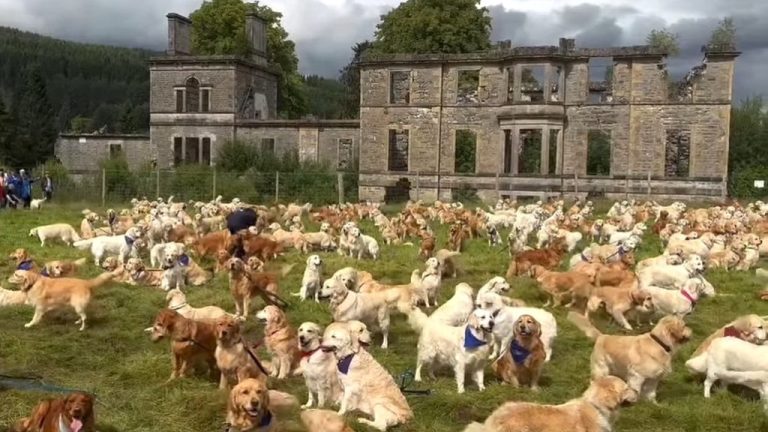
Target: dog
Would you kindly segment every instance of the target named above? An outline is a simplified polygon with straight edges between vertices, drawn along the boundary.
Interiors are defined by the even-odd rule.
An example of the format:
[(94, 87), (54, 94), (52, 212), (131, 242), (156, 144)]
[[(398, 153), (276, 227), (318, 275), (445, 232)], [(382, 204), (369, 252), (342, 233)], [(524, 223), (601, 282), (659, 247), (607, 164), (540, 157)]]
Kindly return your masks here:
[(169, 309), (162, 309), (156, 316), (152, 327), (146, 330), (150, 333), (151, 341), (156, 342), (167, 337), (171, 341), (172, 369), (168, 382), (178, 378), (184, 378), (197, 362), (207, 364), (211, 380), (217, 380), (219, 371), (214, 353), (216, 348), (216, 336), (214, 324), (204, 321), (195, 321), (184, 317), (176, 312)]
[(216, 364), (221, 373), (219, 389), (229, 389), (244, 379), (252, 378), (265, 381), (268, 372), (255, 355), (246, 345), (241, 335), (240, 320), (226, 316), (218, 319), (215, 323), (215, 349), (214, 354)]
[[(276, 295), (278, 291), (278, 286), (277, 275), (271, 273), (259, 272), (251, 272), (246, 268), (245, 264), (242, 260), (233, 257), (229, 259), (226, 265), (229, 275), (229, 284), (230, 292), (235, 302), (236, 311), (236, 315), (246, 319), (250, 309), (250, 300), (258, 294), (268, 304), (273, 304), (273, 299), (268, 296), (267, 293)], [(283, 270), (283, 275), (290, 271), (290, 267)]]
[(16, 432), (95, 432), (95, 425), (94, 398), (89, 394), (81, 392), (74, 392), (62, 398), (43, 400), (35, 406), (30, 417), (20, 420), (11, 431)]
[(125, 263), (129, 256), (139, 254), (135, 243), (141, 238), (142, 233), (138, 227), (132, 227), (123, 235), (98, 237), (74, 242), (74, 246), (81, 250), (90, 250), (94, 258), (95, 265), (99, 266), (101, 261), (108, 255), (117, 255), (120, 263)]
[(704, 269), (704, 264), (702, 258), (697, 255), (690, 255), (682, 265), (654, 265), (646, 268), (638, 273), (638, 277), (642, 286), (658, 286), (664, 288), (676, 288), (677, 285), (683, 283), (689, 279), (700, 274)]
[(726, 384), (737, 384), (746, 386), (758, 392), (763, 402), (764, 410), (768, 412), (768, 361), (768, 346), (757, 346), (749, 342), (733, 337), (722, 337), (712, 341), (706, 353), (706, 378), (704, 384), (704, 398), (711, 398), (711, 389), (715, 382), (720, 381)]
[(165, 259), (167, 255), (176, 254), (174, 255), (181, 256), (185, 251), (185, 246), (181, 243), (172, 242), (170, 243), (160, 243), (153, 246), (150, 250), (150, 265), (153, 267), (158, 268), (164, 265)]
[(314, 409), (309, 409), (301, 412), (300, 418), (308, 432), (354, 432), (344, 421), (344, 419), (335, 412), (326, 410)]
[[(332, 353), (326, 352), (321, 349), (323, 330), (319, 325), (311, 322), (305, 322), (298, 328), (298, 346), (301, 351), (300, 369), (304, 377), (308, 392), (308, 402), (301, 407), (304, 409), (313, 407), (317, 401), (317, 407), (322, 408), (329, 402), (334, 404), (340, 401), (341, 395), (341, 384), (336, 371), (337, 363)], [(352, 321), (347, 323), (333, 323), (328, 327), (335, 326), (346, 327), (355, 336), (355, 328), (362, 328), (362, 332), (357, 335), (361, 347), (370, 342), (370, 336), (364, 324), (358, 321)]]
[(492, 364), (492, 368), (495, 373), (504, 383), (511, 384), (517, 388), (520, 384), (529, 385), (533, 391), (538, 391), (538, 383), (546, 358), (546, 353), (540, 338), (542, 333), (541, 326), (536, 319), (529, 315), (521, 315), (514, 324), (514, 336), (507, 352)]
[(686, 366), (692, 374), (702, 374), (706, 373), (706, 353), (710, 345), (715, 339), (723, 337), (734, 337), (751, 343), (760, 345), (764, 343), (768, 337), (768, 326), (763, 318), (757, 315), (752, 314), (741, 316), (717, 330), (701, 343), (694, 352), (686, 363)]
[(300, 355), (298, 345), (298, 338), (297, 331), (291, 326), (282, 310), (273, 305), (268, 305), (256, 314), (256, 318), (265, 324), (264, 331), (264, 344), (272, 358), (271, 372), (270, 376), (283, 379), (289, 376), (298, 366)]
[(698, 278), (692, 278), (682, 283), (678, 291), (652, 286), (647, 286), (642, 289), (651, 295), (654, 304), (654, 308), (660, 315), (675, 315), (682, 318), (693, 312), (694, 308), (701, 297), (711, 297), (715, 295), (714, 287), (710, 284)]
[(30, 203), (30, 209), (33, 210), (38, 210), (42, 209), (43, 205), (47, 200), (46, 196), (45, 198), (37, 199), (32, 199)]
[(598, 335), (594, 347), (591, 357), (591, 370), (592, 380), (612, 375), (626, 380), (628, 385), (638, 393), (639, 397), (656, 403), (656, 390), (660, 381), (672, 371), (672, 358), (677, 349), (691, 338), (692, 331), (681, 318), (673, 316), (666, 316), (650, 332), (636, 336), (626, 336)]
[(38, 266), (27, 250), (22, 248), (17, 248), (14, 252), (10, 254), (8, 258), (15, 261), (15, 270), (23, 270), (28, 271), (39, 272)]
[(319, 296), (322, 286), (322, 276), (323, 262), (319, 255), (312, 255), (306, 259), (306, 267), (303, 276), (300, 291), (291, 295), (300, 297), (303, 302), (305, 300), (311, 296), (314, 296), (315, 301), (319, 303)]
[(59, 240), (70, 246), (82, 239), (71, 225), (64, 223), (41, 226), (30, 229), (29, 237), (38, 237), (42, 247), (45, 247), (47, 241), (54, 240)]
[(356, 410), (373, 417), (373, 421), (358, 417), (358, 421), (381, 431), (386, 431), (388, 428), (408, 422), (413, 418), (413, 413), (390, 373), (377, 362), (366, 350), (362, 349), (357, 338), (347, 329), (342, 327), (327, 328), (323, 335), (322, 350), (326, 352), (332, 352), (337, 360), (337, 372), (343, 388), (343, 394), (338, 414), (343, 416), (348, 412)]
[(416, 281), (415, 277), (411, 284), (414, 291), (419, 291), (421, 299), (425, 302), (426, 307), (430, 307), (430, 304), (437, 306), (437, 301), (438, 293), (442, 280), (442, 270), (439, 265), (438, 259), (433, 257), (426, 260), (426, 269)]
[(270, 407), (270, 393), (264, 381), (253, 379), (244, 379), (231, 389), (228, 400), (226, 421), (227, 431), (235, 427), (238, 431), (245, 432), (251, 431), (268, 432), (277, 431), (277, 421)]
[(651, 314), (654, 310), (654, 303), (651, 294), (635, 285), (623, 285), (616, 287), (596, 287), (592, 289), (585, 311), (584, 316), (589, 319), (590, 314), (597, 312), (603, 306), (606, 312), (620, 325), (627, 330), (633, 330), (627, 319), (627, 314), (632, 311), (642, 314)]
[(47, 312), (70, 305), (80, 318), (75, 323), (80, 325), (79, 331), (85, 330), (87, 320), (86, 309), (93, 295), (93, 290), (113, 280), (113, 274), (108, 271), (93, 279), (86, 280), (71, 278), (47, 278), (30, 271), (16, 270), (9, 280), (27, 294), (27, 302), (35, 308), (34, 315), (31, 321), (25, 324), (25, 328), (29, 328), (38, 324)]
[[(467, 323), (470, 315), (474, 309), (474, 299), (472, 287), (465, 283), (458, 283), (455, 288), (455, 292), (453, 296), (430, 315), (430, 320), (450, 326), (461, 326)], [(415, 327), (415, 330), (421, 332), (421, 327)]]
[(82, 258), (74, 261), (64, 260), (58, 260), (45, 263), (41, 272), (42, 275), (54, 278), (67, 277), (71, 277), (76, 273), (78, 269), (85, 265), (86, 259)]
[(5, 306), (16, 306), (23, 305), (27, 304), (27, 294), (25, 291), (17, 290), (10, 290), (0, 287), (0, 307)]
[(166, 299), (167, 307), (188, 319), (199, 321), (205, 320), (214, 321), (222, 317), (229, 317), (236, 318), (231, 314), (216, 306), (207, 306), (200, 308), (195, 308), (189, 305), (185, 294), (181, 290), (173, 289), (167, 292)]
[(184, 290), (186, 283), (186, 281), (183, 268), (179, 261), (179, 255), (171, 254), (165, 257), (163, 264), (162, 281), (161, 279), (160, 287), (167, 292), (173, 289)]
[(559, 432), (567, 431), (574, 432), (611, 432), (619, 407), (637, 401), (637, 393), (622, 379), (612, 376), (608, 376), (591, 381), (589, 387), (580, 398), (574, 399), (562, 405), (542, 405), (525, 402), (507, 402), (495, 410), (486, 420), (484, 424), (472, 423), (463, 432), (510, 432), (514, 431)]
[(349, 232), (350, 242), (349, 257), (356, 257), (359, 261), (364, 257), (369, 257), (374, 260), (378, 260), (379, 256), (379, 246), (377, 241), (372, 237), (361, 233), (360, 229), (357, 227), (352, 227)]
[(533, 265), (530, 269), (530, 273), (532, 278), (539, 282), (541, 290), (547, 294), (547, 301), (544, 305), (545, 308), (551, 304), (555, 307), (563, 305), (564, 296), (571, 295), (571, 304), (567, 305), (568, 308), (577, 301), (577, 298), (587, 298), (593, 287), (593, 276), (580, 272), (573, 271), (565, 272), (558, 272), (550, 271), (539, 265)]
[(164, 278), (164, 271), (155, 269), (148, 270), (143, 262), (140, 258), (129, 258), (124, 266), (125, 271), (129, 276), (130, 278), (128, 283), (132, 285), (140, 285), (154, 287), (160, 287)]

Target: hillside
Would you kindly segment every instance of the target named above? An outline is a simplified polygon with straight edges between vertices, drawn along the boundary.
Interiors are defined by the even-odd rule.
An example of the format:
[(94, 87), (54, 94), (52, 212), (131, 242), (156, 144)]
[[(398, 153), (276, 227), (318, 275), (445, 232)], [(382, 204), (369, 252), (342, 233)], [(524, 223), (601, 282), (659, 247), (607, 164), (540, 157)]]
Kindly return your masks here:
[(148, 129), (149, 74), (147, 68), (147, 59), (154, 53), (144, 50), (70, 42), (0, 26), (0, 96), (8, 106), (13, 107), (24, 81), (26, 70), (37, 68), (45, 82), (48, 98), (54, 110), (57, 130), (69, 130), (72, 119), (78, 116), (89, 118), (93, 122), (78, 122), (83, 129), (99, 128), (105, 125), (112, 132), (134, 132)]

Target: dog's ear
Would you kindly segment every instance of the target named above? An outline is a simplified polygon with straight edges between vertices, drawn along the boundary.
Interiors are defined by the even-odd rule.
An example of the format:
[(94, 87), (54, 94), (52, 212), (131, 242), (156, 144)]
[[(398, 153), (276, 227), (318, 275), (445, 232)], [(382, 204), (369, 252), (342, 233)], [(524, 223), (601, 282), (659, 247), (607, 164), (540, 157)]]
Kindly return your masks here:
[(474, 329), (479, 329), (480, 327), (480, 323), (477, 317), (473, 312), (469, 316), (468, 321), (468, 325), (469, 325)]

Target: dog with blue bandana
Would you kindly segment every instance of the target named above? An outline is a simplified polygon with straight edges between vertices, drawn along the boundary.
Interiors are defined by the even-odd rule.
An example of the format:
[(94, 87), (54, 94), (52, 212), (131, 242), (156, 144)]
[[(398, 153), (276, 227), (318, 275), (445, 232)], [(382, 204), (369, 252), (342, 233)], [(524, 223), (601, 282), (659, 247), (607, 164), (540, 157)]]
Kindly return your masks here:
[(514, 336), (505, 354), (492, 364), (492, 368), (499, 379), (506, 384), (510, 384), (516, 388), (522, 385), (527, 385), (537, 392), (539, 379), (546, 359), (546, 353), (540, 337), (542, 333), (541, 326), (535, 318), (526, 314), (519, 317), (514, 324)]

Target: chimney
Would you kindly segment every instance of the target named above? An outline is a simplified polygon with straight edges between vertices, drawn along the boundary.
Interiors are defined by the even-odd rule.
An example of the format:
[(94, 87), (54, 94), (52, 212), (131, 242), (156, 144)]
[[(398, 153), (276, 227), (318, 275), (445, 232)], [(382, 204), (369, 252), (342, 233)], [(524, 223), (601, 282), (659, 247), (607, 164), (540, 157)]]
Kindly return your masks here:
[(188, 18), (175, 13), (170, 13), (167, 15), (168, 23), (168, 43), (167, 54), (171, 56), (184, 55), (191, 55), (191, 25), (192, 21)]
[(260, 57), (266, 60), (267, 54), (267, 25), (265, 20), (258, 16), (256, 12), (249, 12), (246, 16), (246, 35), (254, 53), (254, 60), (256, 60)]

